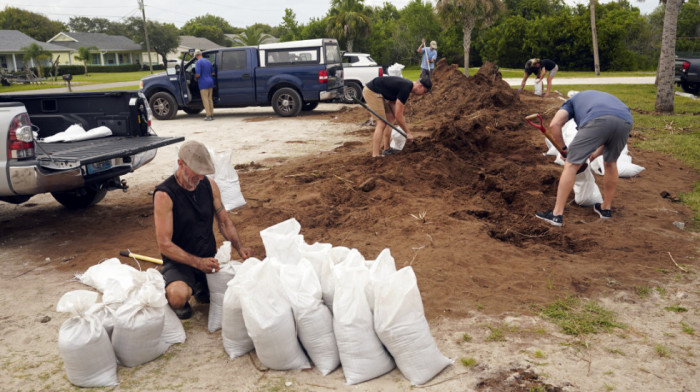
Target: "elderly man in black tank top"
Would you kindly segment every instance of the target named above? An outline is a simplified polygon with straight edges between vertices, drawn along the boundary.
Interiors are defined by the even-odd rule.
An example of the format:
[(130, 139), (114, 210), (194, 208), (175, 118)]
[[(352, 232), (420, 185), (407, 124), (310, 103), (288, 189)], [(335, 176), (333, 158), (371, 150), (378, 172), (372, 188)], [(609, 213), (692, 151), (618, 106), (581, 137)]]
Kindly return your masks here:
[(195, 141), (187, 141), (180, 147), (177, 172), (156, 187), (154, 194), (154, 212), (156, 237), (164, 262), (162, 271), (166, 286), (166, 296), (170, 305), (181, 319), (191, 318), (192, 310), (188, 301), (194, 293), (199, 302), (209, 301), (206, 273), (213, 273), (219, 270), (218, 262), (214, 257), (217, 250), (216, 241), (213, 230), (213, 222), (215, 217), (220, 231), (244, 259), (251, 257), (251, 250), (243, 247), (236, 229), (223, 206), (219, 189), (215, 182), (205, 176), (214, 173), (214, 165), (205, 146)]

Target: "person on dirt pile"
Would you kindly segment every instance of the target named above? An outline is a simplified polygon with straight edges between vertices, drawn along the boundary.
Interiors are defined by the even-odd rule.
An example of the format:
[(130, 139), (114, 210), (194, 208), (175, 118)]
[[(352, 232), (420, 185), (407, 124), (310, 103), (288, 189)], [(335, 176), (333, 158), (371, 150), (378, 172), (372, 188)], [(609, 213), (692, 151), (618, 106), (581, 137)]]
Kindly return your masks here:
[(156, 238), (163, 260), (162, 274), (166, 285), (165, 289), (168, 302), (180, 319), (186, 319), (192, 316), (192, 309), (188, 302), (193, 293), (199, 303), (209, 303), (209, 293), (205, 274), (219, 271), (219, 266), (215, 255), (217, 250), (213, 227), (213, 221), (215, 217), (220, 231), (244, 259), (250, 258), (252, 251), (243, 247), (236, 229), (223, 206), (220, 191), (215, 182), (205, 175), (214, 173), (215, 169), (209, 153), (204, 145), (195, 141), (187, 141), (180, 148), (177, 161), (178, 167), (175, 173), (156, 187), (153, 198)]
[[(406, 102), (411, 94), (422, 95), (431, 90), (432, 82), (427, 77), (414, 82), (398, 76), (385, 76), (375, 78), (366, 85), (363, 90), (363, 96), (368, 106), (391, 123), (398, 122), (407, 136), (407, 142), (412, 142), (414, 138), (407, 125), (403, 114)], [(399, 151), (390, 148), (391, 132), (392, 128), (374, 115), (376, 123), (373, 139), (372, 156), (376, 157), (394, 154)]]
[(214, 82), (213, 78), (215, 74), (211, 62), (207, 59), (202, 57), (202, 52), (198, 50), (194, 53), (197, 60), (195, 64), (195, 79), (198, 83), (202, 101), (206, 112), (205, 121), (209, 121), (214, 120), (213, 115), (213, 92)]
[(562, 136), (562, 128), (569, 119), (573, 118), (579, 130), (568, 148), (565, 165), (560, 177), (554, 209), (546, 212), (537, 212), (535, 216), (557, 226), (562, 226), (564, 209), (569, 195), (574, 186), (577, 169), (590, 157), (591, 161), (602, 154), (604, 158), (604, 178), (603, 203), (594, 204), (594, 211), (604, 220), (612, 217), (611, 205), (616, 189), (618, 178), (617, 161), (627, 142), (633, 123), (633, 119), (629, 108), (616, 97), (607, 93), (588, 89), (575, 95), (563, 104), (550, 123), (550, 132), (560, 145), (565, 146)]
[(430, 47), (426, 47), (425, 44), (426, 41), (424, 37), (421, 44), (417, 50), (418, 53), (422, 53), (421, 68), (420, 78), (430, 78), (433, 70), (435, 66), (435, 62), (437, 58), (437, 45), (436, 41), (430, 41)]
[(543, 79), (546, 73), (549, 72), (547, 79), (547, 90), (544, 96), (548, 96), (551, 90), (552, 80), (558, 71), (558, 66), (554, 61), (547, 59), (541, 60), (537, 58), (534, 58), (527, 61), (525, 65), (525, 71), (521, 86), (521, 88), (517, 91), (522, 91), (530, 74), (535, 74), (536, 78), (536, 83)]

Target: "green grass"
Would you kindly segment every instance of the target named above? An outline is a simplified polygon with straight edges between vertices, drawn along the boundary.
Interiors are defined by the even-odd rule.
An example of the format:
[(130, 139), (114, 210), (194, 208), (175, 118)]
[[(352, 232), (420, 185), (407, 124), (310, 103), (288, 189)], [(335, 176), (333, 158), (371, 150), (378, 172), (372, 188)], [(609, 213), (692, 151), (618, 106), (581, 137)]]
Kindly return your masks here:
[(650, 294), (651, 290), (648, 286), (634, 286), (634, 289), (636, 293), (639, 297), (645, 298), (646, 297)]
[(611, 311), (604, 308), (595, 301), (589, 301), (583, 302), (574, 296), (570, 296), (562, 300), (558, 300), (542, 309), (542, 314), (549, 318), (562, 329), (564, 333), (576, 336), (604, 331), (609, 331), (615, 328), (624, 328), (624, 325), (615, 320), (615, 314)]
[(671, 312), (680, 313), (689, 311), (686, 308), (679, 305), (673, 305), (675, 306), (670, 306), (663, 308), (666, 310)]
[(690, 335), (694, 335), (694, 328), (688, 324), (684, 322), (681, 322), (681, 328), (683, 332)]
[(460, 361), (465, 367), (472, 367), (476, 365), (478, 363), (476, 359), (472, 358), (461, 358)]
[[(92, 73), (88, 76), (82, 75), (73, 75), (73, 80), (70, 82), (72, 87), (85, 85), (111, 83), (133, 81), (137, 89), (141, 78), (150, 74), (150, 71), (139, 71), (135, 72), (101, 73)], [(67, 83), (60, 78), (55, 81), (48, 80), (40, 84), (13, 84), (10, 86), (0, 87), (0, 93), (23, 91), (27, 91), (43, 89), (67, 87)], [(122, 90), (127, 88), (112, 88), (108, 90)], [(161, 71), (153, 71), (156, 73)]]
[[(603, 78), (626, 77), (635, 77), (656, 76), (656, 71), (631, 71), (609, 72), (603, 72), (597, 77), (594, 72), (588, 71), (566, 71), (560, 70), (555, 77), (554, 82), (556, 86), (557, 79), (570, 78)], [(405, 67), (402, 71), (402, 76), (411, 80), (418, 80), (421, 71), (419, 65), (412, 65)], [(524, 69), (499, 68), (503, 78), (522, 78), (524, 75)], [(478, 71), (480, 67), (470, 67), (469, 71), (469, 75), (475, 75)], [(464, 67), (459, 67), (460, 71), (464, 73)], [(530, 79), (535, 78), (531, 74)]]
[(486, 341), (504, 341), (506, 340), (505, 335), (503, 328), (497, 327), (487, 326), (490, 331), (490, 334), (486, 337)]
[(661, 357), (662, 357), (666, 358), (670, 356), (670, 350), (665, 346), (660, 344), (656, 344), (655, 346), (655, 350), (657, 354)]

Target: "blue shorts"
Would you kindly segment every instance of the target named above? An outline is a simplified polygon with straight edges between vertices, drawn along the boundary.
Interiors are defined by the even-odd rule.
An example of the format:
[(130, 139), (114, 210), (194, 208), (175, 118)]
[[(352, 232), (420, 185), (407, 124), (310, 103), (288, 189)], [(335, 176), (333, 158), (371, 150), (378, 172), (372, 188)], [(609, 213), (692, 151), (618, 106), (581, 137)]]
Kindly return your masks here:
[(573, 164), (583, 164), (596, 149), (602, 145), (604, 148), (603, 157), (605, 162), (616, 162), (625, 146), (627, 142), (632, 125), (617, 116), (605, 115), (594, 119), (587, 122), (583, 127), (579, 128), (578, 132), (571, 143), (568, 147), (567, 161)]

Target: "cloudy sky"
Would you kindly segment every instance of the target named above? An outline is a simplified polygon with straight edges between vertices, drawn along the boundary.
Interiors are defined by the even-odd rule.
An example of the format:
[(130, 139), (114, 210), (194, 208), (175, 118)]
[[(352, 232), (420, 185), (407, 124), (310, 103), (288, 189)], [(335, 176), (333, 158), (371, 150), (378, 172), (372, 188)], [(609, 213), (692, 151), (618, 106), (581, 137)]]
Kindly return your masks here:
[[(256, 1), (224, 0), (196, 0), (192, 1), (172, 0), (145, 0), (146, 18), (164, 22), (173, 23), (180, 27), (191, 18), (208, 13), (223, 17), (233, 26), (244, 27), (259, 22), (274, 26), (281, 23), (285, 8), (293, 8), (299, 23), (306, 23), (312, 18), (319, 18), (326, 14), (330, 6), (330, 0), (260, 0)], [(128, 17), (141, 15), (137, 0), (108, 1), (82, 0), (0, 0), (0, 9), (10, 6), (24, 9), (42, 14), (52, 19), (67, 22), (73, 16), (100, 17), (116, 21)], [(631, 0), (632, 5), (639, 7), (644, 14), (653, 10), (658, 4), (659, 0), (647, 0), (643, 1)], [(403, 8), (410, 0), (390, 0), (398, 9)], [(387, 0), (365, 0), (366, 5), (381, 5)], [(564, 0), (569, 4), (587, 4), (589, 0)], [(614, 0), (599, 0), (599, 2), (606, 3)]]

